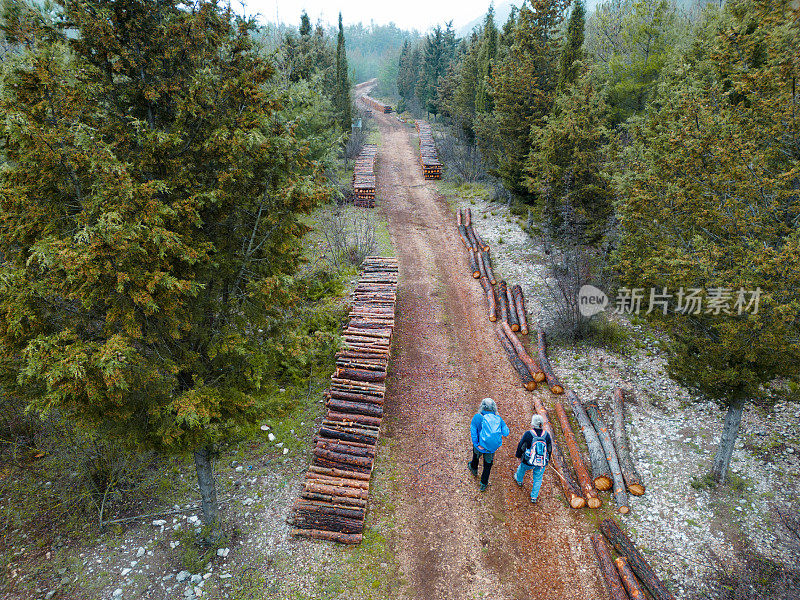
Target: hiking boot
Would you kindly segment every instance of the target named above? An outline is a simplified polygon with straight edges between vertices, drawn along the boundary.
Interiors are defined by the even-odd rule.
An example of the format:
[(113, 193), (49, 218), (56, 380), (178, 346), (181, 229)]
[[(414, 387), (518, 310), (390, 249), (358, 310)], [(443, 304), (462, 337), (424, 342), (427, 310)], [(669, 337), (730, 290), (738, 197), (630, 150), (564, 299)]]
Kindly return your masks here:
[(488, 484), (480, 483), (480, 491), (482, 492), (486, 490)]
[(471, 465), (471, 462), (468, 462), (468, 468), (474, 477), (478, 477), (478, 473), (477, 468), (473, 468)]
[(538, 499), (534, 498), (531, 498), (531, 503), (535, 505), (536, 503), (537, 505)]
[(521, 488), (523, 487), (523, 483), (520, 482), (516, 480), (516, 470), (512, 470), (512, 478), (518, 487)]

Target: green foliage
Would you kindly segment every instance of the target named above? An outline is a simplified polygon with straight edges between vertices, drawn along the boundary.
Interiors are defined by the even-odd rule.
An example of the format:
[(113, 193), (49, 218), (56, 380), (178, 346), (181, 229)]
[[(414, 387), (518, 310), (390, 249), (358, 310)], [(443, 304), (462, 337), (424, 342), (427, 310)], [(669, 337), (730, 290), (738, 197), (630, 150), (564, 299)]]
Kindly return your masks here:
[(0, 274), (0, 362), (4, 386), (43, 413), (57, 410), (67, 418), (145, 448), (174, 453), (221, 443), (264, 415), (260, 402), (265, 381), (279, 377), (306, 352), (304, 344), (330, 347), (331, 337), (299, 330), (286, 306), (303, 305), (303, 282), (294, 277), (302, 258), (297, 240), (307, 231), (297, 216), (330, 195), (320, 176), (325, 144), (314, 138), (310, 106), (296, 105), (274, 85), (274, 68), (251, 38), (254, 25), (211, 2), (201, 2), (188, 12), (177, 1), (99, 4), (67, 0), (60, 6), (64, 17), (58, 28), (40, 20), (35, 38), (4, 71), (0, 107), (7, 162), (0, 176), (0, 250), (4, 260)]
[(352, 114), (351, 81), (350, 83), (346, 52), (344, 32), (342, 22), (342, 16), (339, 12), (339, 24), (336, 54), (336, 78), (334, 98), (334, 104), (340, 126), (345, 135), (349, 136), (352, 123)]
[(572, 9), (567, 27), (567, 35), (562, 47), (559, 62), (559, 75), (558, 86), (562, 89), (567, 85), (575, 82), (579, 74), (579, 65), (583, 56), (582, 49), (584, 38), (585, 14), (585, 8), (582, 0), (577, 0)]
[[(794, 83), (800, 73), (788, 49), (800, 46), (800, 8), (766, 2), (731, 2), (719, 16), (709, 12), (704, 28), (707, 34), (698, 37), (693, 48), (670, 65), (657, 99), (660, 109), (633, 126), (634, 140), (619, 157), (629, 170), (617, 177), (622, 235), (616, 261), (624, 283), (630, 287), (668, 289), (672, 294), (692, 288), (703, 289), (703, 310), (690, 314), (675, 313), (677, 297), (665, 316), (659, 310), (650, 314), (673, 338), (669, 367), (674, 376), (731, 405), (759, 395), (759, 387), (779, 375), (796, 381), (800, 349), (797, 316), (800, 312), (800, 256), (798, 179), (800, 175), (800, 130), (795, 115)], [(761, 289), (758, 313), (736, 305), (740, 292)], [(713, 290), (726, 293), (728, 301), (715, 310), (707, 304)], [(753, 298), (745, 293), (745, 303)]]

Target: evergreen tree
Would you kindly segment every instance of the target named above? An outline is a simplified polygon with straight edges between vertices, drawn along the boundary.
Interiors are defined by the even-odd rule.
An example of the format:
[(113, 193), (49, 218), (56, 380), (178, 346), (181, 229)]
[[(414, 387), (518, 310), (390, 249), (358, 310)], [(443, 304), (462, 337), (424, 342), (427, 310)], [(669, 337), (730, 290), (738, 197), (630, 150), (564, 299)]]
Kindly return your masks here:
[[(667, 314), (659, 308), (649, 315), (674, 339), (669, 364), (671, 374), (728, 406), (720, 442), (710, 470), (712, 479), (724, 482), (746, 401), (762, 394), (761, 387), (779, 376), (797, 380), (800, 361), (800, 193), (800, 123), (796, 117), (796, 84), (800, 73), (795, 51), (800, 45), (800, 9), (787, 0), (733, 0), (725, 5), (719, 22), (712, 21), (699, 33), (694, 49), (672, 62), (655, 104), (661, 108), (632, 129), (635, 141), (624, 152), (621, 163), (630, 169), (618, 175), (622, 237), (616, 258), (625, 286), (671, 292)], [(684, 295), (696, 289), (703, 305), (691, 307)]]
[(307, 37), (311, 35), (311, 25), (310, 20), (306, 11), (304, 10), (301, 15), (301, 23), (299, 29), (299, 33), (301, 37)]
[(210, 2), (197, 2), (190, 11), (177, 0), (122, 0), (112, 3), (66, 0), (61, 5), (63, 24), (58, 31), (41, 23), (35, 43), (6, 70), (0, 83), (0, 110), (6, 116), (1, 131), (9, 161), (0, 175), (0, 315), (0, 370), (4, 386), (41, 412), (56, 410), (77, 423), (96, 426), (139, 447), (170, 453), (193, 452), (206, 522), (213, 539), (221, 531), (212, 464), (220, 445), (264, 416), (263, 400), (278, 366), (295, 348), (284, 307), (294, 302), (291, 282), (300, 260), (298, 237), (306, 230), (297, 217), (323, 195), (318, 172), (268, 88), (275, 69), (258, 53), (250, 34), (255, 25)]
[(342, 22), (342, 16), (339, 12), (338, 33), (336, 56), (336, 84), (335, 105), (339, 118), (339, 122), (343, 132), (348, 136), (350, 132), (352, 124), (352, 102), (350, 92), (351, 87), (348, 69), (344, 33)]
[(495, 109), (500, 140), (500, 147), (495, 149), (497, 167), (496, 172), (510, 191), (519, 197), (529, 202), (533, 199), (524, 181), (524, 165), (535, 141), (531, 136), (532, 127), (541, 127), (552, 106), (558, 77), (557, 66), (558, 37), (556, 33), (568, 0), (534, 0), (531, 7), (523, 3), (513, 28), (513, 43), (507, 55), (494, 71), (493, 82)]
[(478, 60), (478, 84), (475, 96), (475, 111), (482, 113), (487, 113), (493, 111), (493, 103), (489, 89), (493, 68), (499, 49), (499, 33), (494, 22), (494, 8), (492, 4), (485, 20), (480, 42), (480, 54)]
[(562, 48), (559, 63), (559, 79), (558, 84), (561, 89), (575, 81), (578, 76), (579, 64), (583, 57), (582, 48), (584, 40), (585, 10), (582, 0), (576, 0), (571, 12), (567, 28), (567, 35)]

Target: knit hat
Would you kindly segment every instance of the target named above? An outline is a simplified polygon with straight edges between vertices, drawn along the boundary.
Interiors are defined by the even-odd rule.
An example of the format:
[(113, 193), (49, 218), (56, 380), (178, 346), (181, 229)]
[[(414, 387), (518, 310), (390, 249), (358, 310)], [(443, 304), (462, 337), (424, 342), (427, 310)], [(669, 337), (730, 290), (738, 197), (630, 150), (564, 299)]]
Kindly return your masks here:
[(491, 412), (493, 413), (497, 413), (497, 407), (495, 401), (491, 398), (487, 398), (482, 399), (481, 406), (481, 411)]
[(531, 419), (531, 427), (534, 429), (542, 429), (543, 427), (544, 421), (542, 416), (538, 414), (534, 414)]

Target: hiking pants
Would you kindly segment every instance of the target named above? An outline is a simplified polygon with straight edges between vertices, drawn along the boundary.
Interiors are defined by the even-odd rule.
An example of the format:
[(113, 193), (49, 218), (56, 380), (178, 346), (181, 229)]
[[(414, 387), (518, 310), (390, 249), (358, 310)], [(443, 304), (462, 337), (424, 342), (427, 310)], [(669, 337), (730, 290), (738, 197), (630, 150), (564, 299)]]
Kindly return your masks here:
[(526, 471), (531, 470), (533, 482), (530, 498), (537, 501), (540, 490), (545, 469), (545, 467), (539, 467), (528, 465), (521, 461), (515, 475), (515, 479), (520, 486), (523, 482)]
[(473, 456), (470, 465), (472, 469), (477, 470), (479, 462), (480, 455), (483, 455), (483, 469), (481, 475), (480, 482), (487, 486), (493, 462), (494, 456), (494, 452), (482, 452), (473, 446)]

